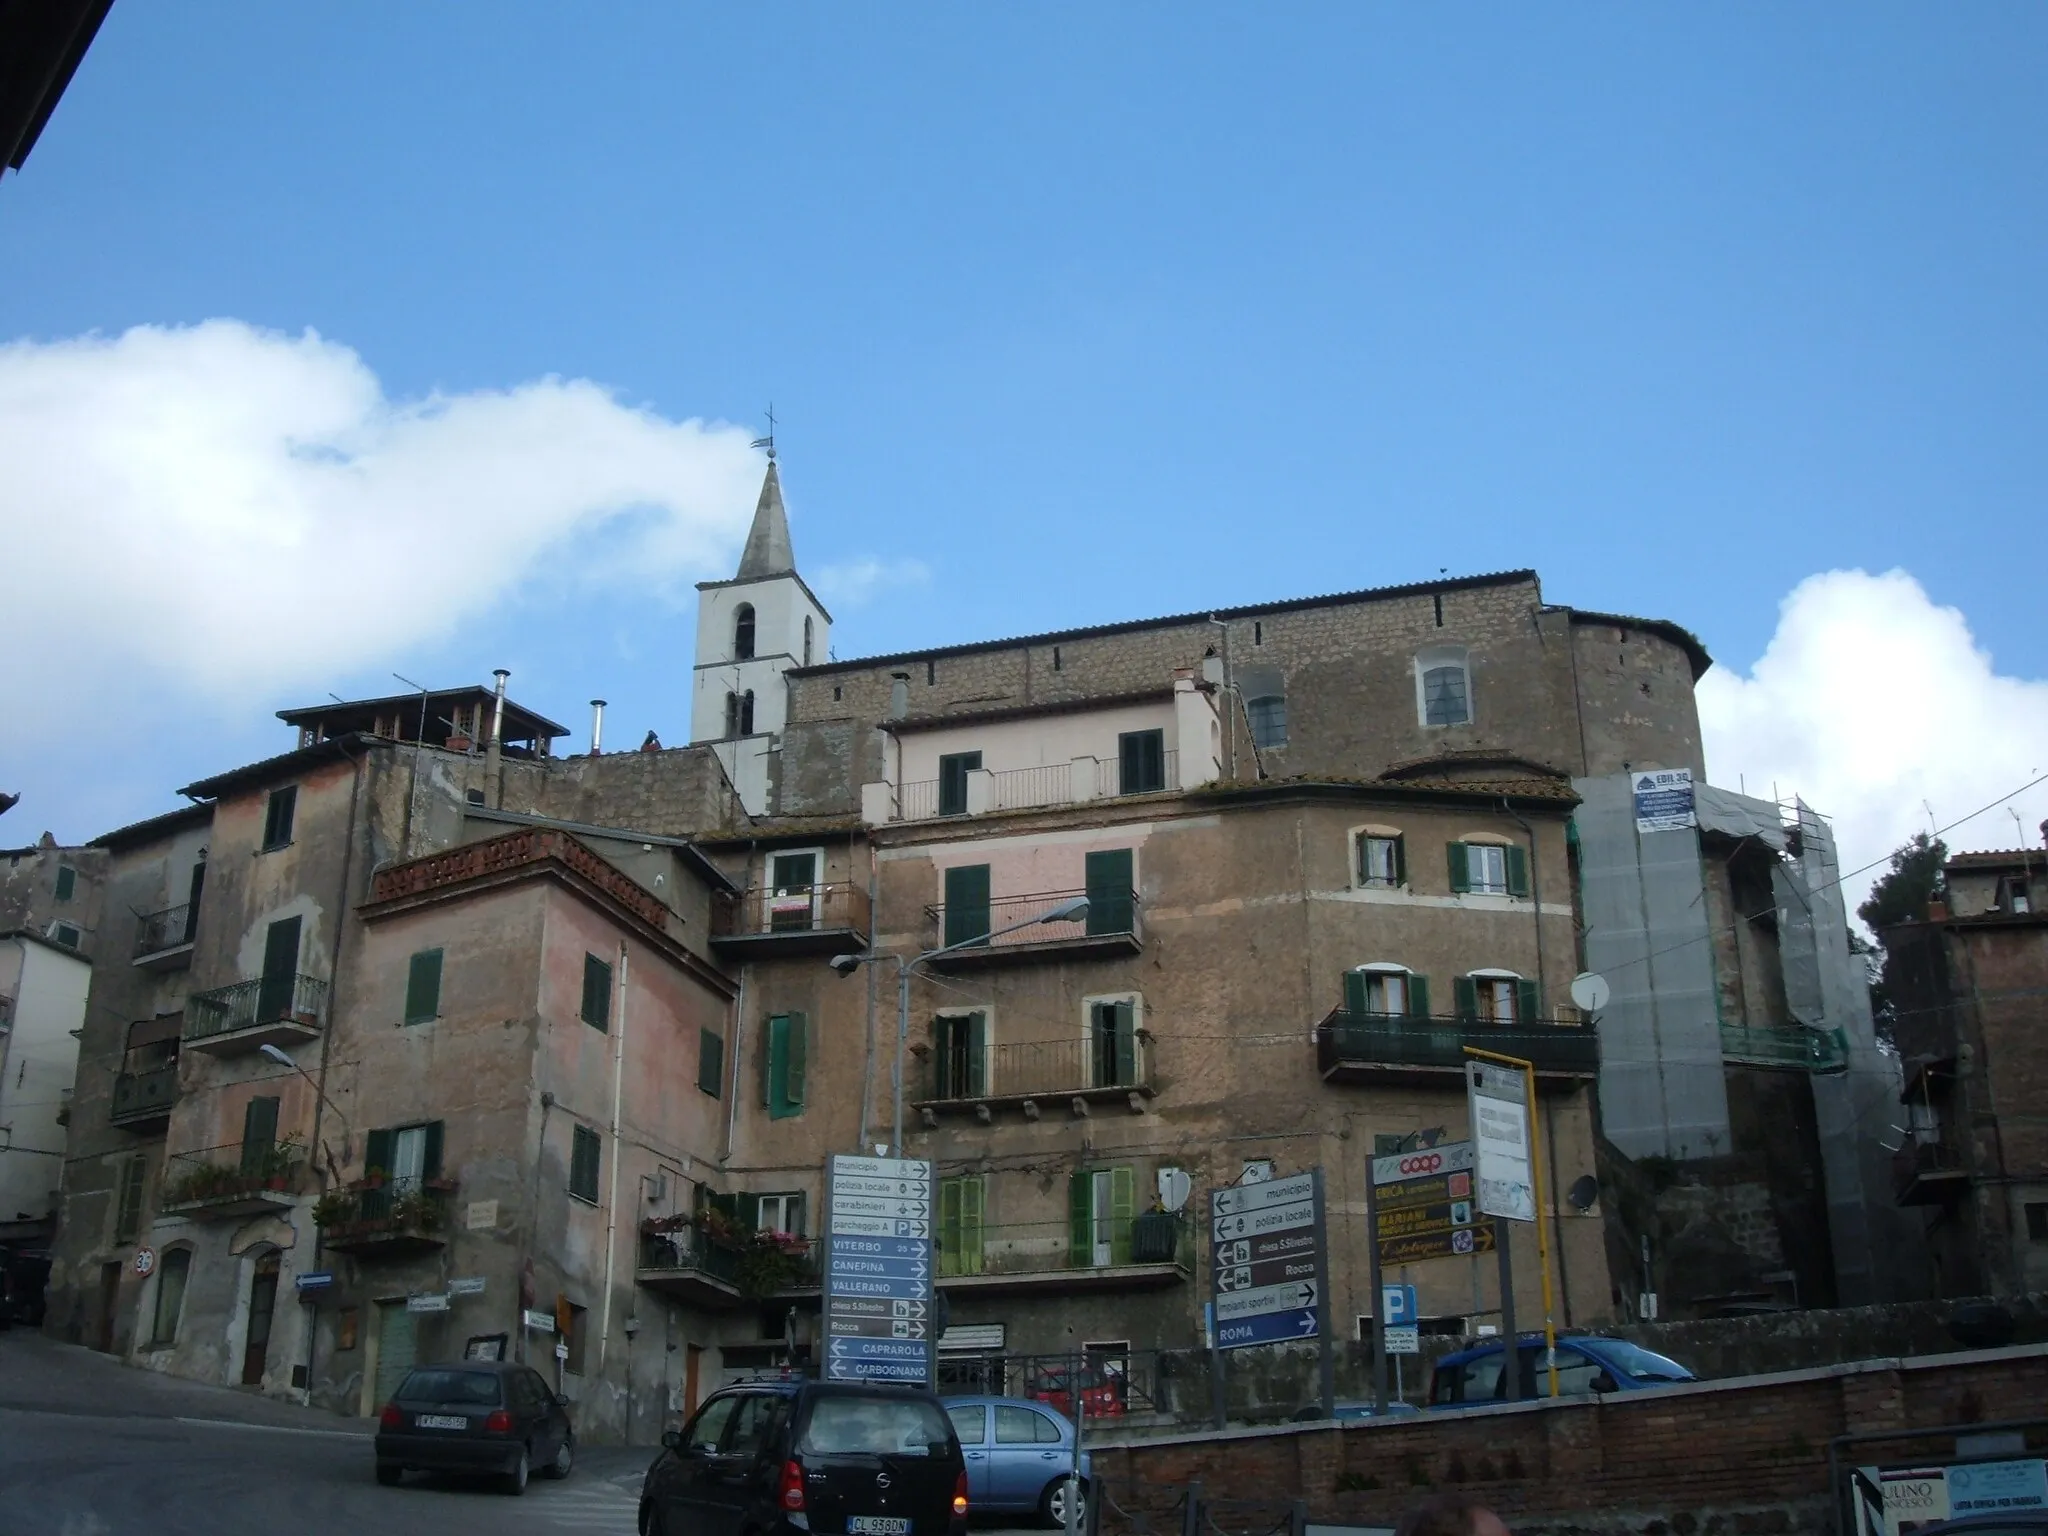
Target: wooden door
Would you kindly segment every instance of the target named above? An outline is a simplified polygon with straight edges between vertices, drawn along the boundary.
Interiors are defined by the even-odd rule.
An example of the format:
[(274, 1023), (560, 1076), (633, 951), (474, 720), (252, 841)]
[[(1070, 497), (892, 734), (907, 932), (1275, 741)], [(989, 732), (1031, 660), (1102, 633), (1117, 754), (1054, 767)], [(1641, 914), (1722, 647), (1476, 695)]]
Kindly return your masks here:
[(247, 1339), (241, 1381), (244, 1386), (261, 1386), (267, 1364), (267, 1351), (274, 1315), (281, 1260), (278, 1251), (272, 1250), (258, 1260), (250, 1287)]

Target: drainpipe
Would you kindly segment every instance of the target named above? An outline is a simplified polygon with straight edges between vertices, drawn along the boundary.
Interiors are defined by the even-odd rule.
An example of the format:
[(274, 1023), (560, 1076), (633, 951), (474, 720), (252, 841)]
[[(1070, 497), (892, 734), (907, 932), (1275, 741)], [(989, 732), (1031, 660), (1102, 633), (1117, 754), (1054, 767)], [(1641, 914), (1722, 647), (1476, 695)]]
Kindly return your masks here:
[(601, 742), (604, 710), (608, 702), (600, 698), (590, 701), (592, 712), (591, 734), (589, 755), (595, 757), (601, 754)]
[(507, 669), (500, 668), (493, 671), (496, 682), (495, 697), (486, 754), (487, 778), (494, 807), (502, 805), (502, 729), (509, 673)]
[(613, 1032), (614, 1074), (610, 1122), (611, 1166), (607, 1199), (605, 1258), (597, 1368), (596, 1374), (602, 1375), (608, 1344), (613, 1294), (618, 1189), (622, 1147), (621, 1114), (624, 1051), (627, 1021), (627, 989), (629, 956), (626, 945), (622, 941), (619, 947), (616, 1024)]
[(1514, 810), (1507, 796), (1501, 796), (1502, 812), (1520, 826), (1528, 838), (1529, 850), (1531, 895), (1535, 924), (1536, 955), (1538, 970), (1538, 1016), (1543, 1016), (1547, 981), (1544, 954), (1540, 875), (1538, 863), (1537, 840), (1533, 827)]
[(728, 1106), (723, 1150), (720, 1159), (721, 1171), (728, 1166), (733, 1156), (741, 1078), (741, 1058), (743, 1054), (745, 1005), (750, 964), (743, 961), (733, 1007), (730, 1050), (731, 1066), (727, 1102)]

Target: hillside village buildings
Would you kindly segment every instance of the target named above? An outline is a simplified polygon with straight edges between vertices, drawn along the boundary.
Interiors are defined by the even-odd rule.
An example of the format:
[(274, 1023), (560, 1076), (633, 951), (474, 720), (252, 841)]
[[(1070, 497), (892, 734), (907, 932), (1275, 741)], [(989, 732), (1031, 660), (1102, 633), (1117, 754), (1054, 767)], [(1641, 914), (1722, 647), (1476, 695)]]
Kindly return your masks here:
[[(1642, 770), (1704, 771), (1692, 686), (1710, 659), (1681, 627), (1547, 604), (1533, 571), (1508, 572), (842, 662), (828, 660), (831, 617), (798, 575), (772, 461), (737, 576), (703, 585), (687, 747), (569, 754), (565, 728), (484, 687), (286, 711), (291, 750), (184, 787), (192, 805), (96, 840), (106, 882), (71, 1116), (47, 1326), (150, 1367), (371, 1412), (411, 1360), (493, 1348), (543, 1364), (577, 1402), (584, 1435), (641, 1437), (724, 1378), (802, 1355), (817, 1326), (816, 1240), (825, 1156), (887, 1143), (900, 1112), (908, 1153), (938, 1160), (947, 1370), (974, 1381), (1005, 1360), (1086, 1348), (1110, 1356), (1202, 1346), (1206, 1192), (1256, 1171), (1326, 1170), (1337, 1317), (1352, 1338), (1371, 1313), (1363, 1181), (1373, 1153), (1464, 1134), (1463, 1045), (1502, 1049), (1537, 1063), (1563, 1322), (1591, 1326), (1633, 1309), (1646, 1282), (1676, 1301), (1885, 1294), (1875, 1223), (1894, 1214), (1888, 1170), (1847, 1155), (1799, 1188), (1742, 1160), (1791, 1124), (1820, 1162), (1833, 1075), (1876, 1070), (1862, 994), (1803, 986), (1833, 938), (1789, 940), (1765, 892), (1819, 835), (1730, 796), (1686, 835), (1713, 921), (1594, 918), (1592, 903), (1631, 883), (1654, 908), (1675, 849), (1580, 817)], [(1562, 1196), (1612, 1163), (1599, 1110), (1610, 1093), (1629, 1104), (1630, 1147), (1709, 1170), (1637, 1214), (1658, 1250), (1647, 1282), (1603, 1201)], [(1493, 1262), (1446, 1258), (1409, 1267), (1432, 1330), (1462, 1332), (1500, 1307)], [(835, 955), (912, 956), (962, 944), (918, 968), (898, 1110), (892, 967), (832, 968)], [(1602, 941), (1626, 1022), (1616, 1054), (1569, 987)], [(1515, 1250), (1519, 1315), (1540, 1316), (1533, 1244)], [(1653, 963), (1669, 941), (1702, 951), (1682, 978)], [(1085, 917), (1034, 921), (1082, 895)], [(1712, 1272), (1689, 1290), (1687, 1253)]]

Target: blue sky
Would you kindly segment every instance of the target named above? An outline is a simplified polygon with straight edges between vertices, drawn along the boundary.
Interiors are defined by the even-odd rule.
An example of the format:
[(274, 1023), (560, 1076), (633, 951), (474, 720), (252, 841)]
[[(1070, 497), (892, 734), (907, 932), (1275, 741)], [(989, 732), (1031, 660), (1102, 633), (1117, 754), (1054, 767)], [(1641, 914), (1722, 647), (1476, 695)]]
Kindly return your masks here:
[[(588, 378), (661, 421), (757, 422), (774, 399), (800, 563), (832, 577), (841, 656), (1456, 573), (1535, 565), (1553, 601), (1670, 617), (1698, 631), (1738, 682), (1771, 646), (1787, 596), (1817, 572), (1903, 568), (1918, 582), (1861, 591), (1879, 631), (1907, 631), (1952, 605), (1991, 662), (1957, 687), (2014, 684), (2025, 709), (2048, 668), (2040, 599), (2048, 470), (2048, 11), (2036, 6), (1419, 8), (1370, 5), (917, 7), (223, 4), (120, 0), (24, 173), (0, 183), (0, 332), (32, 393), (71, 338), (219, 319), (350, 348), (389, 403)], [(596, 490), (535, 534), (537, 554), (477, 580), (459, 540), (422, 550), (395, 524), (362, 564), (311, 570), (282, 606), (219, 570), (157, 565), (262, 657), (300, 605), (346, 605), (371, 590), (389, 643), (306, 644), (227, 679), (181, 655), (175, 607), (140, 641), (97, 601), (89, 560), (31, 549), (19, 568), (62, 591), (129, 728), (75, 696), (16, 681), (0, 785), (30, 792), (0, 840), (85, 835), (168, 804), (175, 784), (278, 745), (271, 708), (387, 687), (392, 668), (442, 684), (510, 665), (522, 700), (571, 722), (604, 693), (619, 733), (686, 736), (692, 579), (727, 573), (756, 476), (725, 439), (695, 511), (660, 514), (663, 492)], [(1977, 793), (1941, 763), (1867, 815)], [(0, 528), (20, 552), (49, 503), (0, 489)], [(1825, 809), (1862, 814), (1861, 789), (1791, 754)], [(651, 555), (636, 519), (671, 515), (695, 533)], [(1914, 728), (1898, 700), (1856, 751), (1865, 757)], [(135, 480), (204, 482), (186, 448)], [(467, 540), (491, 536), (474, 506), (455, 519)], [(2038, 735), (1999, 774), (2048, 756)], [(147, 491), (122, 515), (153, 525)], [(390, 605), (443, 610), (439, 628)]]

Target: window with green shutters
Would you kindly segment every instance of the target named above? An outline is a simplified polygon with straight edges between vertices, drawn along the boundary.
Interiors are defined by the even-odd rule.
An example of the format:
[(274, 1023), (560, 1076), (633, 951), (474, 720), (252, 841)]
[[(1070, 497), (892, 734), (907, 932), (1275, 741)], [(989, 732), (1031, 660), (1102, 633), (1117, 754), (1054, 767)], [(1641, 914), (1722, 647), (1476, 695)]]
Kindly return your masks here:
[(76, 872), (73, 867), (66, 865), (59, 865), (56, 876), (54, 898), (58, 902), (68, 902), (72, 900), (75, 892)]
[(943, 931), (942, 942), (947, 946), (964, 945), (985, 939), (991, 928), (990, 865), (983, 864), (950, 868), (944, 872)]
[(1346, 972), (1344, 978), (1345, 1012), (1354, 1019), (1383, 1020), (1390, 1018), (1428, 1019), (1430, 1013), (1428, 978), (1411, 972), (1367, 967)]
[(715, 1098), (722, 1097), (723, 1063), (723, 1037), (710, 1029), (700, 1029), (700, 1045), (697, 1084), (700, 1090)]
[(1089, 1005), (1090, 1087), (1136, 1086), (1138, 1080), (1137, 1004), (1133, 999), (1091, 1001)]
[(799, 1012), (771, 1016), (767, 1021), (763, 1054), (763, 1101), (770, 1118), (786, 1118), (800, 1114), (804, 1106), (807, 1046), (807, 1018)]
[(1165, 788), (1164, 730), (1155, 730), (1119, 733), (1119, 793), (1125, 795), (1159, 791)]
[(1070, 1268), (1093, 1268), (1130, 1263), (1131, 1228), (1135, 1213), (1135, 1169), (1127, 1165), (1108, 1168), (1081, 1168), (1070, 1176), (1069, 1212), (1070, 1218)]
[(1457, 1017), (1467, 1022), (1510, 1025), (1535, 1021), (1539, 1010), (1538, 988), (1535, 981), (1518, 977), (1480, 974), (1456, 978)]
[(580, 1017), (583, 1021), (602, 1032), (608, 1032), (613, 972), (611, 964), (594, 954), (587, 953), (584, 968)]
[(983, 1274), (984, 1254), (984, 1218), (986, 1195), (986, 1176), (974, 1175), (943, 1179), (939, 1185), (938, 1235), (938, 1274), (942, 1278)]
[(1357, 880), (1360, 887), (1396, 889), (1406, 883), (1404, 839), (1398, 835), (1392, 836), (1362, 833), (1357, 836)]
[(942, 755), (939, 760), (939, 815), (946, 816), (966, 814), (968, 774), (982, 768), (982, 754), (977, 751), (964, 753)]
[(1456, 894), (1471, 893), (1527, 897), (1530, 893), (1527, 850), (1518, 845), (1455, 842), (1447, 845), (1451, 891)]
[(267, 800), (262, 850), (267, 851), (288, 845), (293, 839), (297, 788), (289, 785), (272, 791)]
[(430, 1022), (439, 1016), (443, 951), (437, 948), (414, 953), (410, 958), (404, 1007), (403, 1024), (412, 1025)]
[(139, 1155), (124, 1160), (120, 1166), (117, 1182), (113, 1243), (120, 1244), (132, 1242), (139, 1234), (146, 1161)]
[(1088, 852), (1085, 857), (1085, 893), (1089, 904), (1085, 931), (1090, 935), (1111, 935), (1129, 933), (1135, 928), (1134, 850), (1124, 848)]
[(601, 1141), (597, 1132), (587, 1127), (573, 1126), (568, 1192), (576, 1198), (594, 1204), (598, 1203), (601, 1156)]
[(435, 1121), (404, 1126), (371, 1129), (365, 1137), (365, 1170), (378, 1174), (397, 1190), (416, 1187), (420, 1180), (438, 1178), (442, 1169), (444, 1122)]
[(985, 1012), (939, 1016), (934, 1020), (935, 1068), (934, 1097), (955, 1100), (983, 1097), (989, 1090), (987, 1080), (987, 1022)]
[(275, 1146), (280, 1099), (274, 1097), (256, 1097), (246, 1104), (241, 1149), (241, 1165), (245, 1170), (264, 1171), (264, 1163)]

